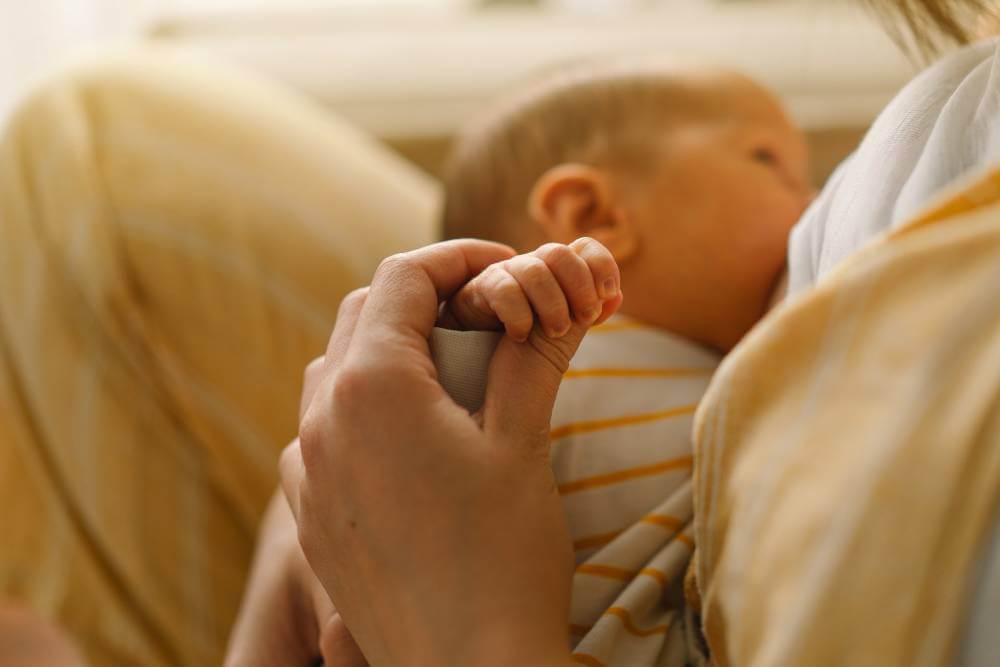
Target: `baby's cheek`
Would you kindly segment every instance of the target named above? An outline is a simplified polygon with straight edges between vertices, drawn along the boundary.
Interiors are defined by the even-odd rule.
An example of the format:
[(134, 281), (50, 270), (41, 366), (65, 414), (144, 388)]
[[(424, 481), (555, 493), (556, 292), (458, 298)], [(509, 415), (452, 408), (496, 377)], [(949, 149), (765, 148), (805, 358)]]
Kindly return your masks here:
[(758, 213), (756, 223), (761, 242), (783, 254), (787, 243), (788, 236), (804, 210), (804, 200), (785, 190), (781, 191), (762, 192), (762, 196), (759, 201)]
[(741, 242), (741, 256), (736, 260), (743, 263), (742, 274), (749, 280), (769, 289), (776, 277), (784, 267), (789, 233), (797, 219), (798, 213), (797, 208), (790, 204), (787, 197), (775, 197), (768, 200), (758, 200), (753, 214), (748, 215), (744, 214), (742, 221), (743, 227), (729, 239), (727, 243), (735, 243), (738, 238)]

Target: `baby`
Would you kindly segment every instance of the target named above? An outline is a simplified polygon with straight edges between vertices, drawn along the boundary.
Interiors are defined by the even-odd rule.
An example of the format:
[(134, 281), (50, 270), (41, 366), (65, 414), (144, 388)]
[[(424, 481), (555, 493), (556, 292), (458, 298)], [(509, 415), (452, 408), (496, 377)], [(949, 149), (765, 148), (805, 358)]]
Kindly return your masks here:
[[(551, 426), (551, 461), (576, 551), (570, 630), (578, 662), (585, 664), (684, 664), (692, 630), (682, 611), (680, 588), (691, 549), (691, 430), (694, 411), (718, 362), (764, 314), (784, 269), (787, 235), (811, 197), (804, 139), (771, 94), (743, 76), (712, 68), (649, 65), (640, 67), (585, 68), (553, 76), (506, 100), (460, 136), (445, 174), (444, 236), (481, 238), (504, 242), (526, 254), (490, 268), (453, 298), (449, 310), (491, 310), (513, 338), (523, 341), (535, 321), (549, 335), (561, 335), (574, 319), (598, 323), (585, 338), (558, 394)], [(620, 275), (601, 261), (608, 252), (620, 266)], [(571, 292), (588, 280), (587, 299)], [(599, 323), (620, 302), (619, 315)]]

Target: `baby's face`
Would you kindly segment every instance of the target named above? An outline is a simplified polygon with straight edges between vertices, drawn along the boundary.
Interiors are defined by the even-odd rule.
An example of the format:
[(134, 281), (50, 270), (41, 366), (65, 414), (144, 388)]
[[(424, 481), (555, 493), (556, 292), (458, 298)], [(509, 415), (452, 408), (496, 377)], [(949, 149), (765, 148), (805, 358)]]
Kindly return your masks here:
[(691, 292), (680, 300), (711, 311), (701, 314), (713, 344), (727, 350), (766, 312), (772, 290), (784, 269), (788, 234), (810, 200), (813, 192), (808, 180), (806, 147), (802, 133), (790, 123), (777, 102), (766, 91), (742, 81), (731, 91), (720, 93), (720, 103), (732, 113), (711, 122), (677, 126), (668, 131), (661, 156), (641, 196), (636, 217), (642, 232), (643, 253), (650, 260), (644, 273), (650, 289), (677, 289), (663, 286), (683, 284)]

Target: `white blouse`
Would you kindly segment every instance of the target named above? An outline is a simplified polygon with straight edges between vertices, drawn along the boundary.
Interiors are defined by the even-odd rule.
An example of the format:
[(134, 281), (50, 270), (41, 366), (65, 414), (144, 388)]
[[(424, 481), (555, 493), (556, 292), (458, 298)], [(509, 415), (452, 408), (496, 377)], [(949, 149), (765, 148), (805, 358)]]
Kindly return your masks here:
[(812, 285), (839, 262), (881, 233), (907, 221), (948, 185), (980, 175), (1000, 161), (1000, 37), (963, 48), (947, 56), (912, 80), (879, 115), (855, 153), (841, 164), (793, 231), (789, 242), (789, 292), (793, 294)]

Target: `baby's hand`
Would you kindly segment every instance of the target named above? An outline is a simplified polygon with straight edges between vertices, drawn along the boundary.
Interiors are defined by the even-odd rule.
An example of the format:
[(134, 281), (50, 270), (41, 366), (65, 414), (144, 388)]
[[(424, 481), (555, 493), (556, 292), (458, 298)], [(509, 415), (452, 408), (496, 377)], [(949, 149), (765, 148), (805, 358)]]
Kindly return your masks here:
[(597, 241), (584, 237), (568, 245), (549, 243), (531, 252), (491, 265), (454, 295), (447, 304), (443, 316), (468, 329), (494, 329), (502, 326), (511, 337), (520, 342), (528, 340), (536, 317), (545, 335), (555, 338), (565, 335), (572, 326), (571, 317), (585, 327), (602, 322), (616, 311), (622, 300), (619, 269), (610, 252)]

